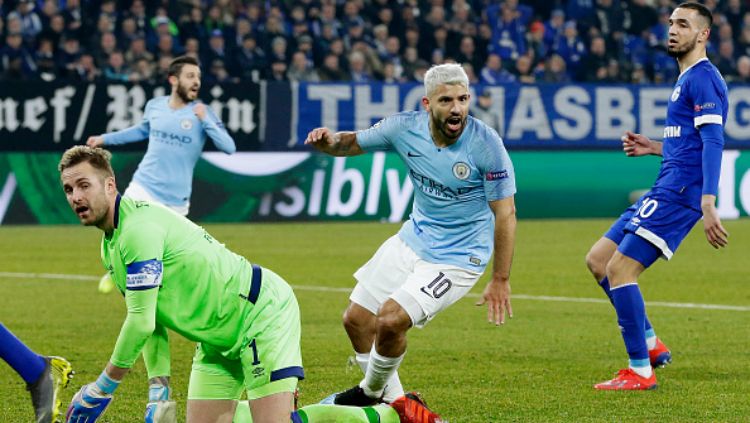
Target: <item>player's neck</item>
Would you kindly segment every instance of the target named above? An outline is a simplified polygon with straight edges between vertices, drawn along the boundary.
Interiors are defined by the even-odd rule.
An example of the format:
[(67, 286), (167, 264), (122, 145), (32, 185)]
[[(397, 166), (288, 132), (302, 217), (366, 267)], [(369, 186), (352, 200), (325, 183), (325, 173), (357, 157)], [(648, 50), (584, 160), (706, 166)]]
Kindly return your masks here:
[(186, 104), (182, 99), (180, 96), (173, 92), (170, 96), (168, 105), (172, 109), (176, 110), (182, 108), (186, 106)]
[(692, 66), (700, 60), (707, 57), (705, 49), (694, 49), (683, 56), (677, 59), (678, 64), (679, 68), (681, 74), (687, 69)]
[(433, 143), (439, 148), (446, 148), (457, 142), (458, 138), (454, 139), (449, 139), (441, 134), (439, 131), (434, 128), (432, 122), (429, 122), (429, 129), (430, 133)]

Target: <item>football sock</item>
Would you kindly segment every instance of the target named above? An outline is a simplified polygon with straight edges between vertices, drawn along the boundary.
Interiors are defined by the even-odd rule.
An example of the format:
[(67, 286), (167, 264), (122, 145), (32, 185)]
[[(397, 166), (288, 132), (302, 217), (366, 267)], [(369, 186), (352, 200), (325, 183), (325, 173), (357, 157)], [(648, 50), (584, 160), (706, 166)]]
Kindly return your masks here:
[(314, 404), (303, 407), (297, 411), (303, 423), (392, 423), (400, 423), (400, 419), (396, 411), (389, 406), (384, 404), (368, 407), (359, 407), (332, 405)]
[(368, 364), (364, 380), (359, 384), (363, 389), (365, 394), (373, 398), (380, 398), (384, 391), (386, 384), (396, 372), (404, 357), (405, 353), (398, 357), (388, 357), (380, 355), (373, 346), (370, 356), (370, 360)]
[(653, 328), (649, 328), (646, 325), (646, 329), (645, 333), (648, 350), (653, 350), (656, 346), (657, 337)]
[(637, 282), (632, 282), (611, 289), (612, 298), (618, 318), (618, 323), (621, 329), (622, 335), (630, 361), (630, 367), (639, 374), (644, 377), (650, 377), (652, 372), (647, 349), (644, 323), (645, 317), (645, 308), (644, 301)]
[[(392, 402), (397, 398), (404, 395), (404, 390), (399, 378), (398, 371), (395, 371), (390, 377), (386, 383), (385, 389), (383, 395), (383, 400), (388, 403)], [(370, 353), (356, 353), (355, 359), (364, 374), (366, 375), (367, 368), (369, 361)]]
[(0, 322), (0, 357), (6, 361), (23, 379), (27, 383), (31, 384), (37, 381), (46, 367), (47, 363), (43, 357), (35, 353), (24, 344), (3, 325)]
[[(650, 322), (647, 316), (643, 316), (645, 317), (644, 324), (646, 331), (646, 338), (649, 350), (655, 348), (656, 342), (656, 335)], [(610, 301), (614, 306), (614, 304), (610, 290), (610, 285), (607, 277), (605, 276), (599, 283), (605, 293), (608, 297)]]

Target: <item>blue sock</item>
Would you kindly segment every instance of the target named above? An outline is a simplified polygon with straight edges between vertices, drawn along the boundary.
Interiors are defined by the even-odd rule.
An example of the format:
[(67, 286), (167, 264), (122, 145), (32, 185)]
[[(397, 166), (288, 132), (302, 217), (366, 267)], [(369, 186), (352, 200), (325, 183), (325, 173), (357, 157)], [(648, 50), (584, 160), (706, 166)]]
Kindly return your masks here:
[(35, 353), (24, 344), (3, 325), (0, 322), (0, 357), (6, 361), (27, 383), (33, 383), (37, 381), (46, 367), (46, 362), (44, 358)]
[[(614, 304), (610, 290), (610, 287), (608, 277), (605, 276), (599, 283), (599, 284), (614, 306)], [(645, 318), (644, 324), (646, 332), (646, 337), (656, 336), (655, 332), (647, 316)]]
[(624, 341), (630, 360), (630, 367), (644, 367), (650, 365), (646, 341), (645, 328), (645, 304), (637, 283), (633, 282), (628, 284), (622, 285), (610, 290)]

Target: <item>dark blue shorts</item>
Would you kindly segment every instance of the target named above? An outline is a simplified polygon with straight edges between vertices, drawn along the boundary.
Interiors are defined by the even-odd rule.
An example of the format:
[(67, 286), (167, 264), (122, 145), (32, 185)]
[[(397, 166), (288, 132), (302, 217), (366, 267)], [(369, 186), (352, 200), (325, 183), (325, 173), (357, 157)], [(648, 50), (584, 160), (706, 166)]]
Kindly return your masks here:
[[(694, 209), (664, 197), (657, 193), (649, 192), (628, 208), (603, 236), (618, 244), (618, 251), (648, 267), (660, 256), (669, 260), (695, 224), (702, 217), (702, 213)], [(640, 239), (629, 239), (635, 235)]]

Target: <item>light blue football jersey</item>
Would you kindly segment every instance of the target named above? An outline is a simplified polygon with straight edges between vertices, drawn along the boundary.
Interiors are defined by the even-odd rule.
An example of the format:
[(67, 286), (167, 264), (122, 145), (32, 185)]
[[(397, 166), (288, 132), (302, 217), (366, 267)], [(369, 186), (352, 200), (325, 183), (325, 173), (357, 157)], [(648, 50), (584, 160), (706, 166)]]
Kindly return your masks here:
[(499, 135), (481, 121), (469, 116), (463, 133), (455, 143), (447, 147), (439, 148), (434, 144), (429, 131), (429, 114), (424, 111), (399, 113), (384, 119), (370, 128), (356, 132), (357, 142), (364, 151), (391, 150), (398, 153), (409, 169), (409, 176), (415, 188), (415, 197), (410, 217), (398, 234), (421, 258), (428, 262), (453, 265), (469, 270), (483, 272), (493, 252), (494, 232), (494, 216), (487, 202), (503, 199), (514, 195), (516, 191), (513, 165)]
[(185, 206), (189, 201), (192, 188), (193, 169), (204, 147), (207, 136), (211, 138), (215, 146), (223, 152), (230, 154), (236, 151), (235, 143), (211, 108), (206, 105), (206, 116), (201, 122), (193, 112), (193, 107), (198, 103), (192, 102), (179, 109), (172, 109), (169, 105), (169, 96), (161, 96), (147, 102), (142, 122), (132, 127), (103, 136), (105, 145), (117, 145), (149, 139), (147, 150), (132, 179), (139, 184), (160, 203), (172, 206)]
[(707, 59), (702, 59), (680, 74), (668, 103), (663, 142), (663, 161), (656, 181), (653, 188), (661, 190), (675, 201), (692, 208), (700, 210), (703, 181), (703, 141), (698, 128), (703, 125), (714, 124), (724, 126), (727, 120), (728, 106), (728, 92), (726, 83), (715, 66)]

